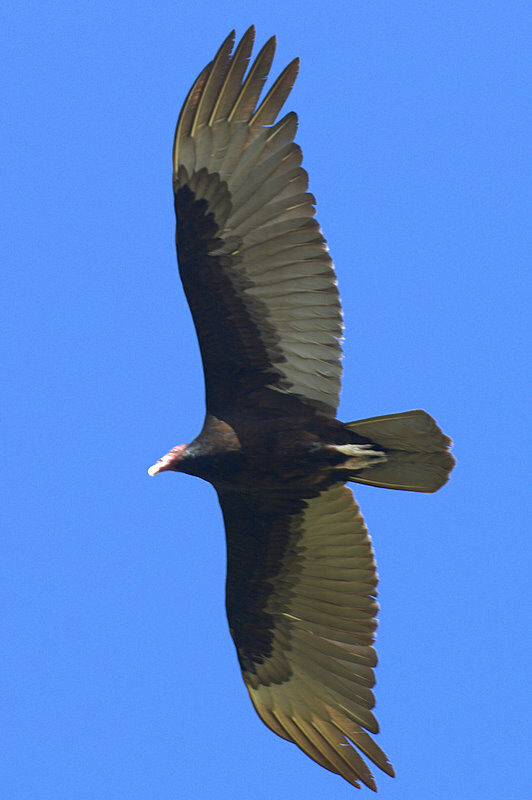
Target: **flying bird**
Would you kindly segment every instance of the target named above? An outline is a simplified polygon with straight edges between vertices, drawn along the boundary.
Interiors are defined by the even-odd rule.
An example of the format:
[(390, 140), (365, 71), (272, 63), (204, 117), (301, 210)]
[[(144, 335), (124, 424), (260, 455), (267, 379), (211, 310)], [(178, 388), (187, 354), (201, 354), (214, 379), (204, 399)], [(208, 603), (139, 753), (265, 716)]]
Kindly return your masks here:
[(233, 51), (235, 33), (231, 33), (191, 87), (180, 114), (172, 147), (178, 268), (197, 332), (205, 376), (206, 414), (202, 431), (192, 443), (175, 447), (148, 470), (150, 475), (169, 470), (198, 476), (214, 485), (223, 514), (227, 545), (226, 610), (246, 689), (259, 716), (274, 733), (299, 746), (311, 759), (359, 788), (361, 782), (376, 790), (374, 779), (362, 755), (393, 777), (392, 764), (370, 735), (379, 731), (373, 714), (377, 577), (370, 537), (347, 481), (394, 489), (433, 493), (445, 483), (455, 460), (447, 450), (451, 443), (425, 411), (415, 410), (344, 423), (335, 419), (340, 393), (342, 316), (333, 264), (318, 222), (299, 146), (294, 143), (298, 117), (292, 112), (277, 120), (298, 73), (298, 59), (291, 62), (259, 102), (274, 57), (275, 37), (266, 42), (247, 72), (254, 36), (252, 26)]

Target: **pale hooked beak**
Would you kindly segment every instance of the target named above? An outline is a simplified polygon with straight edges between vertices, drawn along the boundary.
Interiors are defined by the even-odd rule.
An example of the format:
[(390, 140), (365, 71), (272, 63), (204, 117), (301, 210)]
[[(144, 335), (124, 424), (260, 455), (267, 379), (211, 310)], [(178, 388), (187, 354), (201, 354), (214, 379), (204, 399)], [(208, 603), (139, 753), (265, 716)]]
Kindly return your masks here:
[(162, 471), (164, 471), (165, 468), (162, 463), (163, 460), (161, 459), (153, 465), (148, 469), (148, 475), (153, 476)]
[(171, 450), (148, 469), (148, 475), (153, 476), (160, 472), (172, 469), (172, 467), (180, 458), (187, 445), (179, 445)]

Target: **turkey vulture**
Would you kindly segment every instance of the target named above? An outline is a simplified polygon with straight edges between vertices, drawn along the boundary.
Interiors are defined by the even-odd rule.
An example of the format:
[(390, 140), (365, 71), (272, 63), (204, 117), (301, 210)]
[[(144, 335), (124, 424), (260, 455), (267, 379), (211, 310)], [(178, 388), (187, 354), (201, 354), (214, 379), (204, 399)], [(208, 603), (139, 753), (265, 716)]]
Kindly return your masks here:
[(362, 782), (375, 791), (376, 783), (360, 752), (389, 775), (395, 774), (389, 760), (368, 734), (378, 732), (372, 689), (374, 683), (377, 576), (370, 538), (347, 481), (421, 492), (434, 492), (445, 483), (455, 460), (447, 450), (451, 443), (425, 411), (416, 410), (345, 423), (335, 420), (340, 392), (342, 317), (333, 265), (315, 213), (300, 149), (294, 142), (298, 117), (292, 112), (276, 121), (298, 73), (298, 59), (291, 62), (259, 103), (275, 50), (275, 37), (267, 41), (245, 76), (254, 38), (253, 26), (247, 31), (233, 53), (234, 31), (194, 82), (178, 119), (173, 151), (173, 179), (179, 271), (197, 333), (205, 373), (206, 416), (201, 434), (190, 444), (177, 446), (150, 468), (149, 475), (168, 470), (196, 475), (214, 485), (224, 517), (227, 545), (226, 607), (229, 625), (247, 690), (260, 719), (276, 734), (298, 745), (309, 757), (358, 788)]

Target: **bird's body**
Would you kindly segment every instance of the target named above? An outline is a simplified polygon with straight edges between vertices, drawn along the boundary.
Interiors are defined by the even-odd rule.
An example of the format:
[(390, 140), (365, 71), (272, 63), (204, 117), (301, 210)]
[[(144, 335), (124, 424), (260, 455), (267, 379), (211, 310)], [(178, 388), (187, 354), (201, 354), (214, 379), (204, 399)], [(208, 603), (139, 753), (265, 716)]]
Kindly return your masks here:
[(174, 185), (179, 271), (194, 320), (204, 367), (207, 413), (202, 431), (192, 443), (174, 448), (148, 471), (180, 471), (208, 480), (217, 491), (225, 523), (227, 546), (226, 604), (229, 624), (248, 692), (260, 717), (275, 733), (295, 743), (316, 762), (356, 785), (377, 786), (359, 751), (392, 776), (391, 764), (366, 731), (379, 731), (372, 709), (377, 576), (369, 535), (346, 481), (424, 492), (434, 492), (446, 481), (454, 460), (448, 452), (450, 441), (426, 412), (418, 410), (346, 423), (336, 420), (341, 371), (341, 309), (331, 258), (314, 215), (314, 198), (307, 192), (308, 176), (301, 166), (301, 151), (293, 142), (298, 120), (293, 112), (275, 121), (297, 75), (297, 62), (290, 63), (259, 105), (258, 99), (273, 58), (274, 40), (267, 42), (244, 78), (253, 41), (253, 29), (249, 29), (232, 55), (232, 33), (192, 86), (179, 118), (174, 145)]
[[(301, 491), (327, 486), (340, 480), (346, 481), (349, 471), (341, 467), (351, 457), (334, 449), (334, 445), (371, 445), (369, 440), (350, 431), (339, 422), (312, 414), (298, 414), (296, 402), (293, 415), (277, 416), (273, 407), (269, 418), (264, 412), (264, 405), (251, 406), (249, 410), (229, 409), (218, 417), (208, 413), (202, 430), (197, 438), (186, 447), (175, 466), (176, 470), (197, 476), (213, 484), (218, 491), (230, 486), (242, 489), (282, 490), (289, 485), (297, 486)], [(362, 449), (359, 457), (365, 462), (369, 459)]]

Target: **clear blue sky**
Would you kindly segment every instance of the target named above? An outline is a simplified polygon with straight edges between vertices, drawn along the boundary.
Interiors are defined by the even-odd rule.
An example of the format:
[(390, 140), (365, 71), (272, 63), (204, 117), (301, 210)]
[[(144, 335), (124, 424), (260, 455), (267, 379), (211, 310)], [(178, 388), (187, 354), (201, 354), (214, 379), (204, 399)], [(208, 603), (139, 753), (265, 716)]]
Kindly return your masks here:
[(450, 484), (434, 497), (357, 487), (356, 493), (374, 540), (381, 579), (377, 713), (382, 728), (378, 740), (396, 766), (397, 779), (378, 775), (382, 800), (523, 799), (529, 786), (530, 671), (530, 511), (525, 510), (530, 479), (530, 409), (525, 407), (530, 268), (525, 252), (525, 2), (279, 2), (82, 2), (4, 3), (2, 18), (5, 128), (2, 133), (2, 272), (8, 321), (2, 372), (7, 418), (2, 486), (5, 502), (0, 568), (2, 727), (0, 795), (11, 800), (161, 800), (217, 798), (300, 800), (355, 798), (356, 791), (264, 728), (252, 709), (240, 677), (224, 614), (225, 534), (213, 489), (195, 478), (170, 474), (149, 478), (145, 469), (171, 446), (196, 436), (204, 413), (202, 371), (193, 327), (177, 276), (169, 158), (176, 117), (191, 82), (233, 26), (240, 36), (253, 21), (260, 42), (277, 33), (276, 72), (298, 54), (302, 69), (287, 108), (300, 113), (299, 136), (322, 224), (338, 271), (346, 320), (345, 377), (340, 416), (345, 420), (419, 407), (429, 410), (454, 440), (458, 464)]

